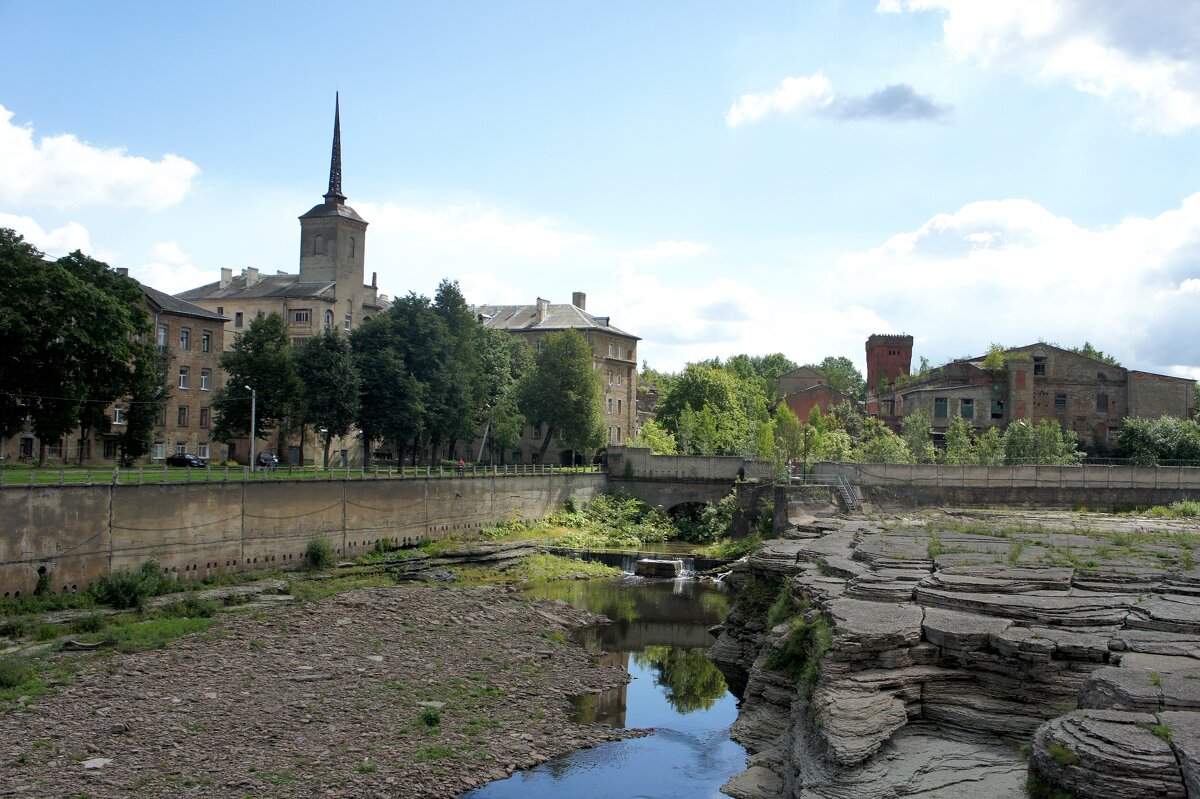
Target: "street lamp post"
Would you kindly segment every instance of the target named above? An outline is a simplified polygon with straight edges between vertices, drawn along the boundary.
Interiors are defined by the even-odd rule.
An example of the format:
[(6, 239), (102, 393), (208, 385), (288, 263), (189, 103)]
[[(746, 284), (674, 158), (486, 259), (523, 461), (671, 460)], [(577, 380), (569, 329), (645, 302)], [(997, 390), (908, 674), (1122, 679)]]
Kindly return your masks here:
[(252, 403), (251, 410), (250, 433), (250, 469), (255, 471), (256, 463), (255, 459), (256, 431), (256, 391), (247, 385), (243, 385), (245, 389), (251, 392), (251, 399)]

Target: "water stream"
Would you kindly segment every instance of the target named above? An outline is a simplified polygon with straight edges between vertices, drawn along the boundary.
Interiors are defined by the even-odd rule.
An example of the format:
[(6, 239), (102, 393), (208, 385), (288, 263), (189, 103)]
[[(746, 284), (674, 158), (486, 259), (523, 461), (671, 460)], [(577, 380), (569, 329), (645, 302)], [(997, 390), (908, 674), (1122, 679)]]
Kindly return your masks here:
[(608, 743), (566, 755), (463, 795), (462, 799), (547, 799), (567, 796), (576, 799), (613, 799), (631, 797), (651, 799), (717, 799), (721, 784), (746, 767), (746, 750), (729, 739), (729, 729), (738, 711), (721, 674), (703, 654), (713, 640), (707, 630), (724, 618), (729, 600), (721, 586), (691, 579), (653, 580), (630, 578), (547, 584), (531, 587), (529, 594), (559, 600), (609, 616), (615, 623), (581, 631), (580, 640), (604, 662), (625, 667), (634, 679), (622, 688), (576, 698), (574, 704), (577, 721), (633, 728), (656, 728), (648, 737)]

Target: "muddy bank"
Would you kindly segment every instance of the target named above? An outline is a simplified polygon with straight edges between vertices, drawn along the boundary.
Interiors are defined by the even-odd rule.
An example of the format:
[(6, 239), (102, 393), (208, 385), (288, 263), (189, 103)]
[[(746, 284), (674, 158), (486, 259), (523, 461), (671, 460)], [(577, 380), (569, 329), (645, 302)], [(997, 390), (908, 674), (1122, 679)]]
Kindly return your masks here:
[(0, 717), (0, 795), (61, 796), (448, 797), (570, 750), (638, 733), (571, 723), (567, 696), (620, 686), (629, 678), (621, 668), (600, 665), (569, 639), (568, 631), (598, 618), (562, 603), (528, 599), (502, 587), (451, 588), (408, 585), (363, 589), (258, 615), (227, 615), (210, 631), (179, 640), (166, 649), (129, 655), (56, 655), (91, 659), (72, 684), (52, 690), (26, 709)]

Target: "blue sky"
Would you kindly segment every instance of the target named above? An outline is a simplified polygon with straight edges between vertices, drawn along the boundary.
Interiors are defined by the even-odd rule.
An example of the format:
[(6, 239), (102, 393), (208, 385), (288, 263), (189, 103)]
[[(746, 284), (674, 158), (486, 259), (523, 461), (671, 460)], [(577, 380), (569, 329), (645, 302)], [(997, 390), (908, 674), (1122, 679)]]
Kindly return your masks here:
[(325, 192), (334, 91), (341, 91), (345, 193), (369, 223), (367, 262), (386, 293), (431, 293), (442, 276), (458, 279), (475, 302), (569, 301), (571, 290), (587, 291), (590, 310), (643, 337), (640, 355), (661, 369), (711, 355), (781, 351), (801, 362), (844, 353), (862, 365), (864, 339), (871, 332), (908, 332), (934, 363), (1003, 343), (1090, 341), (1132, 366), (1200, 377), (1200, 49), (1200, 5), (1191, 0), (887, 0), (772, 3), (507, 3), (209, 4), (0, 2), (0, 22), (9, 32), (0, 68), (0, 219), (52, 254), (80, 247), (165, 290), (178, 291), (214, 278), (220, 267), (296, 271), (299, 216)]

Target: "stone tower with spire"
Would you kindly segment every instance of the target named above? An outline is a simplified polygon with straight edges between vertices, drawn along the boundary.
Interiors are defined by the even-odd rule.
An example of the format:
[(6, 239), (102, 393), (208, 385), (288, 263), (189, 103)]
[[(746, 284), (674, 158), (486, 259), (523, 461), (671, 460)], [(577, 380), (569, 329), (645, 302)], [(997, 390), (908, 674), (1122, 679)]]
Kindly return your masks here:
[(336, 283), (336, 307), (333, 327), (347, 332), (362, 321), (364, 293), (366, 221), (345, 203), (346, 198), (342, 191), (342, 171), (340, 129), (340, 98), (335, 95), (335, 117), (328, 189), (322, 202), (300, 217), (301, 235), (299, 278), (301, 282), (311, 283), (332, 281)]

